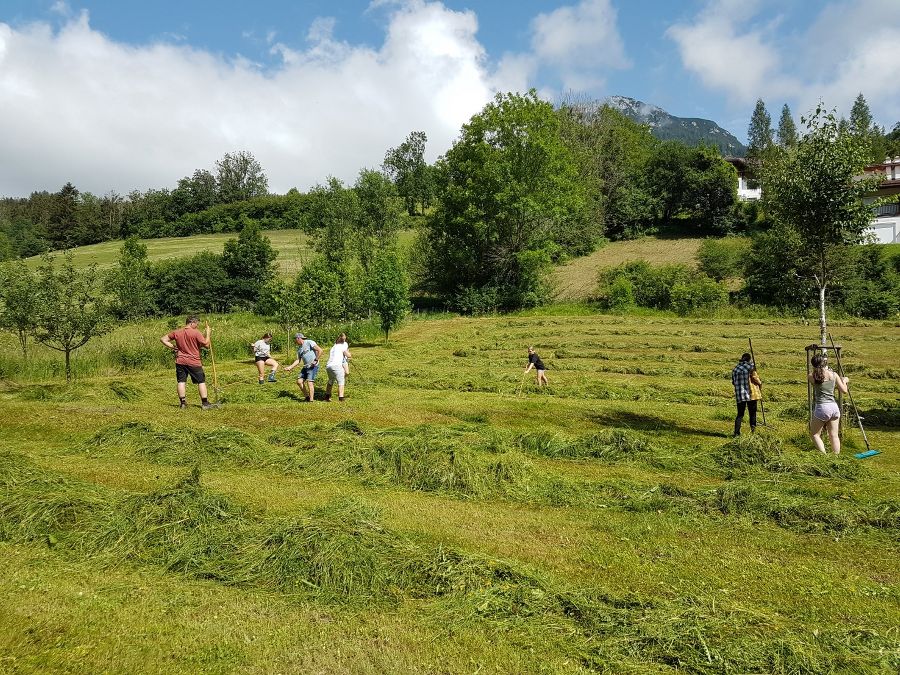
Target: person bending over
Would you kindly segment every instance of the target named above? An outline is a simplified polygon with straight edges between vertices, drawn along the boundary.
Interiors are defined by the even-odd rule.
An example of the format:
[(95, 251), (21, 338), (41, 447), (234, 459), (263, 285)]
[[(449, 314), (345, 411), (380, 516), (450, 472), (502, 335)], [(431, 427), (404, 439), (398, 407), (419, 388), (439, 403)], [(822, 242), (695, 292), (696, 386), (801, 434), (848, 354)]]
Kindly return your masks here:
[(536, 353), (533, 347), (529, 345), (528, 350), (528, 359), (529, 363), (524, 372), (526, 375), (533, 367), (536, 371), (536, 383), (538, 387), (548, 384), (545, 372), (546, 369), (544, 364), (540, 358)]
[(319, 367), (319, 360), (323, 351), (315, 341), (307, 338), (301, 333), (297, 333), (294, 338), (297, 345), (297, 358), (291, 365), (284, 368), (286, 372), (292, 371), (298, 364), (303, 363), (297, 383), (304, 395), (306, 402), (314, 402), (314, 385)]
[(276, 382), (275, 375), (279, 367), (279, 363), (275, 359), (271, 357), (271, 348), (272, 334), (268, 332), (263, 335), (261, 339), (252, 344), (255, 362), (258, 372), (258, 382), (261, 386), (265, 381), (265, 366), (269, 365), (271, 369), (268, 378), (268, 382)]
[(841, 378), (828, 367), (827, 357), (823, 354), (816, 354), (812, 359), (813, 369), (808, 378), (813, 388), (813, 408), (809, 424), (810, 435), (816, 448), (822, 453), (826, 453), (824, 443), (821, 437), (822, 430), (826, 428), (833, 454), (839, 454), (841, 446), (839, 434), (839, 425), (841, 412), (834, 396), (835, 386), (844, 394), (848, 393), (849, 378), (845, 377)]

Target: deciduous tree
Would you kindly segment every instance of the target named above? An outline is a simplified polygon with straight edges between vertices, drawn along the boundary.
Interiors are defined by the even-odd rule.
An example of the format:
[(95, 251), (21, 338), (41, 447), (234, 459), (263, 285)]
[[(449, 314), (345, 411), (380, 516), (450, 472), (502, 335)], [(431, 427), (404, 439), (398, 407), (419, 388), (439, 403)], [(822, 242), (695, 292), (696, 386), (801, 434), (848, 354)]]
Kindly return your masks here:
[(85, 269), (76, 269), (71, 253), (65, 253), (58, 267), (50, 255), (45, 256), (38, 272), (38, 288), (37, 292), (35, 338), (44, 345), (65, 355), (65, 370), (67, 383), (72, 380), (71, 354), (92, 339), (108, 332), (112, 326), (111, 317), (99, 286), (95, 265)]
[(769, 217), (779, 225), (795, 232), (802, 243), (796, 254), (802, 276), (815, 281), (818, 297), (821, 343), (825, 347), (827, 330), (826, 313), (826, 292), (840, 260), (850, 257), (842, 254), (846, 248), (863, 240), (864, 232), (874, 217), (871, 205), (863, 203), (863, 197), (874, 189), (878, 179), (861, 178), (869, 157), (866, 145), (858, 135), (841, 129), (835, 115), (819, 105), (809, 119), (802, 119), (807, 129), (794, 150), (773, 155), (762, 168), (763, 199)]
[(540, 100), (533, 90), (526, 95), (500, 94), (464, 126), (460, 137), (439, 164), (440, 202), (427, 225), (428, 285), (449, 300), (465, 289), (498, 289), (500, 306), (520, 306), (524, 296), (538, 289), (525, 289), (522, 282), (529, 277), (522, 265), (521, 253), (544, 248), (556, 241), (572, 240), (568, 232), (582, 227), (585, 213), (585, 198), (574, 159), (559, 135), (559, 119), (550, 103)]
[(217, 196), (218, 202), (229, 203), (249, 199), (253, 197), (262, 196), (268, 194), (268, 183), (266, 175), (261, 165), (249, 151), (238, 151), (233, 153), (226, 153), (221, 159), (216, 161), (216, 176)]
[(379, 251), (375, 256), (367, 276), (366, 289), (366, 298), (369, 305), (379, 316), (381, 328), (384, 332), (386, 342), (390, 332), (399, 324), (409, 311), (409, 284), (403, 260), (396, 248), (390, 247)]
[(424, 158), (427, 137), (424, 131), (414, 131), (409, 134), (405, 141), (398, 146), (387, 151), (383, 164), (384, 171), (394, 181), (398, 193), (403, 197), (409, 216), (415, 215), (417, 206), (421, 208), (423, 214), (433, 195), (434, 189), (430, 168)]
[(6, 263), (0, 272), (0, 321), (0, 328), (16, 335), (24, 358), (28, 357), (28, 338), (34, 331), (36, 323), (37, 287), (35, 276), (24, 262)]
[(151, 315), (154, 310), (154, 294), (150, 265), (147, 259), (147, 247), (133, 236), (126, 239), (120, 249), (117, 268), (111, 271), (107, 276), (105, 282), (105, 290), (112, 295), (111, 311), (120, 319), (133, 319)]

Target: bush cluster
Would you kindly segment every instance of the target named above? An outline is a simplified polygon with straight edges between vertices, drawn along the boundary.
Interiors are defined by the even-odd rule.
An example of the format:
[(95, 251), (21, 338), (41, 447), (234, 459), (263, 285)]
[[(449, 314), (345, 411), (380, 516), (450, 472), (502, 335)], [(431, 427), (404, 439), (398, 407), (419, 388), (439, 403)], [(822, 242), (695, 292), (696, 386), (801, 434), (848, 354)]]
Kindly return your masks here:
[(601, 272), (599, 280), (598, 301), (602, 308), (620, 310), (633, 306), (675, 311), (680, 315), (686, 315), (694, 312), (715, 310), (728, 302), (728, 292), (724, 286), (704, 274), (699, 274), (685, 265), (674, 265), (652, 266), (646, 261), (640, 260), (620, 265)]

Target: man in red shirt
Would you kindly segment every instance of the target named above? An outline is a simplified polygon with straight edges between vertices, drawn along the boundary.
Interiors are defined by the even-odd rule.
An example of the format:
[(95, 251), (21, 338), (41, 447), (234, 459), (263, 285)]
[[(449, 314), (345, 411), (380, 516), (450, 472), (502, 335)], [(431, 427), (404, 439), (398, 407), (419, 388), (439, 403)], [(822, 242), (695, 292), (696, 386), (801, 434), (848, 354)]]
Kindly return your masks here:
[(208, 400), (208, 393), (205, 381), (205, 376), (200, 356), (200, 347), (210, 348), (210, 327), (207, 321), (205, 335), (197, 329), (199, 318), (193, 315), (187, 318), (185, 327), (171, 332), (161, 337), (161, 342), (176, 354), (176, 369), (177, 389), (180, 402), (180, 409), (186, 409), (186, 382), (189, 375), (194, 384), (198, 385), (202, 409), (208, 409), (212, 407)]

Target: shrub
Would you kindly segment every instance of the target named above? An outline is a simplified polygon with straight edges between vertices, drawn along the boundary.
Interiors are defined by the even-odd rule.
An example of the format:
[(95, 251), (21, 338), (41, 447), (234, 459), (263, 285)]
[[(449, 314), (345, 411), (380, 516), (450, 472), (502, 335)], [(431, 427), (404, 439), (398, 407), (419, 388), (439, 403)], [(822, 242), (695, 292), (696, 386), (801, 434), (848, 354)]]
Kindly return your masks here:
[(707, 277), (701, 276), (689, 282), (678, 282), (671, 289), (671, 308), (682, 317), (697, 310), (711, 310), (726, 305), (728, 298), (728, 292), (722, 285)]
[(607, 293), (607, 304), (609, 308), (618, 310), (627, 308), (635, 304), (633, 283), (626, 277), (622, 276), (616, 278), (609, 287)]
[(746, 263), (750, 249), (750, 240), (742, 237), (726, 237), (719, 239), (707, 239), (703, 241), (697, 254), (698, 268), (704, 274), (717, 281), (721, 281), (727, 278), (742, 277), (745, 271)]
[(673, 309), (683, 314), (700, 309), (712, 309), (727, 302), (727, 292), (724, 287), (704, 275), (700, 275), (683, 265), (669, 265), (654, 267), (642, 259), (601, 272), (597, 299), (604, 308), (619, 309), (626, 307), (630, 297), (633, 305), (666, 310)]
[(211, 311), (220, 311), (228, 309), (229, 280), (222, 263), (222, 256), (208, 252), (202, 252), (188, 258), (163, 261), (153, 266), (151, 271), (156, 298), (156, 306), (163, 312), (169, 314), (183, 314), (194, 310)]
[(500, 304), (500, 294), (499, 289), (493, 286), (486, 286), (481, 288), (471, 287), (462, 288), (453, 298), (451, 304), (452, 309), (463, 314), (488, 314), (498, 311)]

